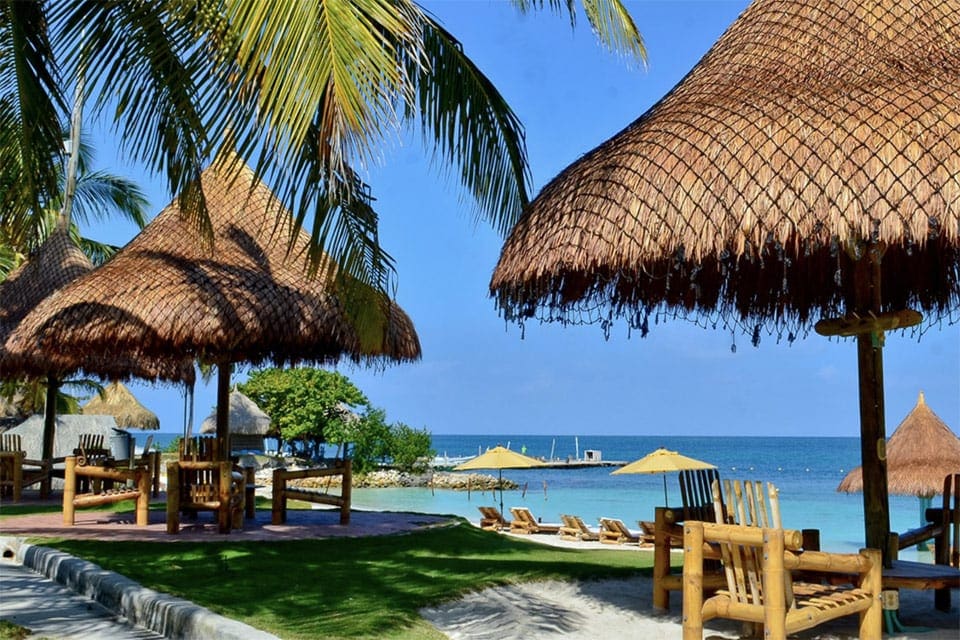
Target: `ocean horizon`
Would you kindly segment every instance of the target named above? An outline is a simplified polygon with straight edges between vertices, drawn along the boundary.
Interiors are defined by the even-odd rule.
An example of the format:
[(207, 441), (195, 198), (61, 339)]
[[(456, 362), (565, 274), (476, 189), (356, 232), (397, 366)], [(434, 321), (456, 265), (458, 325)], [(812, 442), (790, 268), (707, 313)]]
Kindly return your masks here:
[[(622, 436), (604, 435), (552, 436), (521, 434), (432, 434), (433, 447), (438, 457), (459, 458), (474, 456), (498, 444), (540, 459), (584, 459), (588, 450), (604, 461), (631, 462), (662, 446), (716, 466), (722, 478), (770, 481), (778, 488), (784, 527), (798, 529), (819, 528), (823, 550), (852, 552), (863, 546), (863, 495), (838, 493), (837, 486), (849, 471), (859, 465), (860, 441), (854, 437), (700, 436)], [(504, 507), (525, 506), (544, 522), (559, 523), (561, 514), (576, 514), (595, 527), (602, 516), (622, 519), (631, 529), (639, 529), (639, 520), (653, 520), (655, 507), (664, 505), (664, 474), (611, 474), (617, 467), (504, 469), (503, 476), (519, 485), (517, 489), (504, 491)], [(409, 488), (353, 489), (354, 508), (459, 515), (475, 522), (479, 517), (478, 506), (500, 506), (500, 492)], [(919, 525), (923, 507), (918, 497), (890, 495), (891, 530), (901, 532)], [(668, 506), (677, 506), (681, 503), (677, 474), (666, 474)], [(903, 559), (930, 561), (931, 552), (911, 548), (900, 552)], [(156, 444), (163, 447), (180, 433), (154, 433)], [(137, 433), (138, 445), (146, 437)], [(493, 470), (479, 473), (498, 474)]]

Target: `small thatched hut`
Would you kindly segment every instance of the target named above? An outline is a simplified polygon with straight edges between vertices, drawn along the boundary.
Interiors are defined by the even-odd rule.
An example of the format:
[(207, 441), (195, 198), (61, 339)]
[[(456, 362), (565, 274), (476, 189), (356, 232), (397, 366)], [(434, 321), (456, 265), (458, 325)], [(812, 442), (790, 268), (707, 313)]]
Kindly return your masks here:
[[(269, 431), (271, 423), (270, 417), (257, 406), (249, 397), (238, 391), (234, 390), (229, 395), (229, 408), (228, 423), (231, 436), (231, 446), (234, 451), (248, 450), (253, 451), (262, 451), (264, 447), (264, 437)], [(200, 432), (206, 434), (216, 433), (216, 408), (201, 424)]]
[(158, 416), (141, 404), (125, 385), (117, 381), (106, 386), (102, 394), (96, 395), (82, 407), (82, 414), (87, 415), (106, 415), (113, 416), (118, 426), (122, 428), (131, 428), (143, 430), (158, 430), (160, 425)]
[[(951, 473), (960, 473), (960, 438), (926, 404), (924, 395), (921, 391), (916, 405), (899, 425), (890, 438), (886, 446), (889, 490), (890, 494), (911, 495), (926, 498), (941, 493), (945, 476)], [(850, 493), (863, 491), (862, 468), (858, 466), (849, 472), (838, 487), (837, 491)]]

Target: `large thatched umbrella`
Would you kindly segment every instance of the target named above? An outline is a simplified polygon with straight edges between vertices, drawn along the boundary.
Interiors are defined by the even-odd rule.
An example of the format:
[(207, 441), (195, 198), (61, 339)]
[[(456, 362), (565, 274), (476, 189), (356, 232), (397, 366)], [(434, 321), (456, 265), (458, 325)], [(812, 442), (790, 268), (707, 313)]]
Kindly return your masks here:
[(306, 260), (308, 239), (302, 230), (291, 241), (292, 217), (264, 184), (254, 182), (253, 171), (232, 155), (214, 164), (202, 174), (201, 182), (212, 225), (213, 244), (203, 241), (195, 228), (182, 217), (176, 201), (163, 210), (145, 229), (105, 265), (42, 302), (7, 340), (7, 348), (14, 353), (33, 348), (55, 362), (72, 363), (85, 354), (180, 354), (219, 366), (217, 433), (221, 455), (229, 455), (228, 398), (231, 363), (243, 361), (285, 363), (306, 362), (333, 363), (343, 355), (356, 361), (411, 360), (420, 357), (419, 341), (409, 317), (386, 297), (366, 290), (368, 299), (381, 311), (381, 323), (361, 334), (340, 300), (340, 290), (326, 277), (309, 278)]
[[(942, 492), (944, 479), (949, 474), (960, 473), (960, 439), (926, 403), (921, 391), (916, 405), (898, 426), (888, 441), (886, 449), (889, 490), (891, 494), (912, 495), (928, 499)], [(841, 492), (858, 492), (863, 490), (863, 470), (858, 466), (850, 471), (841, 482), (837, 490)]]
[[(73, 242), (65, 228), (58, 227), (28, 259), (0, 283), (0, 378), (6, 379), (24, 376), (38, 376), (46, 379), (46, 400), (42, 444), (42, 459), (48, 460), (53, 457), (56, 424), (55, 417), (56, 395), (61, 381), (81, 367), (52, 360), (38, 354), (28, 342), (22, 352), (10, 352), (2, 346), (29, 313), (48, 297), (68, 284), (93, 271), (94, 267), (90, 260)], [(125, 377), (135, 376), (151, 379), (192, 379), (193, 367), (167, 354), (160, 354), (155, 358), (133, 358), (126, 356), (115, 359), (106, 359), (99, 353), (92, 353), (89, 358), (99, 374), (109, 377)]]
[(960, 301), (960, 78), (960, 1), (950, 0), (758, 0), (741, 15), (683, 81), (639, 119), (566, 169), (543, 189), (508, 237), (490, 287), (506, 317), (582, 322), (586, 318), (609, 323), (621, 317), (645, 334), (650, 316), (680, 315), (747, 330), (758, 340), (764, 329), (791, 340), (806, 333), (818, 317), (824, 334), (857, 336), (860, 383), (862, 459), (867, 479), (864, 495), (867, 546), (886, 549), (889, 515), (883, 448), (885, 440), (881, 350), (884, 331), (920, 322), (918, 307), (931, 325), (952, 317)]
[(108, 415), (113, 416), (119, 428), (132, 428), (144, 430), (158, 430), (160, 425), (157, 415), (142, 405), (126, 386), (120, 382), (116, 381), (106, 386), (101, 394), (97, 394), (82, 407), (82, 413), (88, 415)]

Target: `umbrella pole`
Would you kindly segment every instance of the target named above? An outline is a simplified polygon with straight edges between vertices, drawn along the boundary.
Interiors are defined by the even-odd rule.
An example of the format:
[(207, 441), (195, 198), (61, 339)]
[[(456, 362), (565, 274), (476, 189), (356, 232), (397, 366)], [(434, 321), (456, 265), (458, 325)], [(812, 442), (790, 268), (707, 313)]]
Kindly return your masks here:
[[(45, 462), (52, 461), (54, 451), (56, 424), (56, 402), (60, 381), (54, 377), (47, 375), (44, 414), (44, 424), (42, 438), (41, 460)], [(52, 486), (50, 474), (41, 482), (40, 489), (41, 499), (49, 496)]]
[(667, 474), (663, 474), (664, 496), (664, 508), (668, 508), (667, 484), (666, 475)]
[(230, 381), (232, 365), (226, 361), (217, 365), (218, 372), (217, 385), (216, 441), (219, 454), (221, 460), (229, 460), (231, 452), (230, 446), (229, 421), (229, 401)]
[(500, 492), (500, 513), (503, 514), (504, 508), (503, 496), (502, 475), (502, 469), (499, 469), (499, 479), (498, 483)]
[[(890, 530), (886, 454), (885, 418), (882, 351), (884, 336), (882, 329), (857, 335), (857, 340), (863, 493), (866, 547), (881, 549), (886, 567), (891, 562), (886, 545)], [(863, 251), (862, 257), (855, 260), (854, 275), (854, 299), (856, 311), (862, 315), (881, 313), (880, 264), (884, 246), (871, 243), (861, 247)]]

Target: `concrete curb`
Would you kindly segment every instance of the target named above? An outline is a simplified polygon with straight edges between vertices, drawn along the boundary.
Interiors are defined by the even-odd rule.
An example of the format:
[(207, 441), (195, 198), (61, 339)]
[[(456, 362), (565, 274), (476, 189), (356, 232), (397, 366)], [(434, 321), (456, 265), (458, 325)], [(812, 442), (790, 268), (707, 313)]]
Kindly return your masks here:
[(95, 564), (49, 548), (27, 544), (21, 538), (0, 537), (0, 552), (6, 556), (78, 593), (91, 598), (129, 621), (172, 639), (221, 640), (279, 640), (275, 636), (240, 622), (224, 617), (194, 603), (149, 589), (119, 574), (105, 570)]

